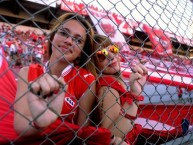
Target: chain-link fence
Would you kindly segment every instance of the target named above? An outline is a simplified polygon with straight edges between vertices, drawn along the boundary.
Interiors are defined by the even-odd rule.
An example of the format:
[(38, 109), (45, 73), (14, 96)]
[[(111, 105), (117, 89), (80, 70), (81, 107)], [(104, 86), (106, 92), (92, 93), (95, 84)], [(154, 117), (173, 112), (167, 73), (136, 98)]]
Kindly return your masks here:
[(153, 0), (139, 1), (117, 0), (113, 1), (81, 0), (26, 1), (20, 0), (10, 1), (0, 0), (0, 7), (0, 109), (0, 144), (98, 144), (119, 144), (123, 143), (144, 145), (161, 144), (191, 144), (193, 139), (192, 135), (193, 91), (193, 59), (193, 2), (189, 0)]

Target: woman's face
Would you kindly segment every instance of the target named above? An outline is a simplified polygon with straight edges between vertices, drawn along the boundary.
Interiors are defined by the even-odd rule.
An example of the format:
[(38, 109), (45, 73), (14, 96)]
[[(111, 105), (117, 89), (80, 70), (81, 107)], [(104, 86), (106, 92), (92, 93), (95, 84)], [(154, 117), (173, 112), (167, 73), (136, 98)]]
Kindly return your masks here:
[(56, 59), (62, 59), (69, 62), (73, 62), (76, 58), (81, 56), (81, 51), (82, 51), (86, 41), (86, 31), (83, 27), (78, 21), (74, 20), (69, 20), (62, 25), (60, 26), (55, 35), (52, 42), (52, 55), (54, 55)]
[(112, 45), (110, 46), (109, 46), (105, 48), (103, 48), (96, 53), (96, 65), (98, 68), (103, 74), (112, 75), (118, 72), (119, 70), (120, 72), (120, 63), (118, 54), (118, 50), (119, 52), (118, 48)]

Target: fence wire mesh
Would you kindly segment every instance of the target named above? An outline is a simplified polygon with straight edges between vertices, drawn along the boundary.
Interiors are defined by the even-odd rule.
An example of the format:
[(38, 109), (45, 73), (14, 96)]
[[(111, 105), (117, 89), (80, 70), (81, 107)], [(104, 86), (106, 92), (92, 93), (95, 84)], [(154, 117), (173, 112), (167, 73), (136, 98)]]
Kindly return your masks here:
[[(193, 4), (192, 0), (138, 0), (134, 1), (130, 0), (101, 1), (93, 0), (53, 0), (29, 1), (17, 0), (13, 1), (1, 0), (0, 5), (0, 117), (0, 144), (89, 144), (93, 145), (106, 144), (120, 144), (124, 142), (128, 144), (148, 145), (159, 144), (191, 144), (193, 139), (192, 132), (193, 114), (193, 59)], [(132, 90), (130, 77), (132, 73), (137, 74), (135, 66), (144, 61), (144, 66), (148, 69), (147, 80), (145, 84), (141, 86), (142, 90), (143, 101), (137, 102), (138, 97), (127, 93)], [(114, 80), (110, 82), (105, 80), (102, 89), (99, 89), (100, 79), (103, 75), (107, 76), (109, 70), (111, 77), (117, 69), (115, 65), (119, 62), (120, 58), (120, 72), (116, 74), (119, 83)], [(107, 38), (101, 42), (92, 36), (92, 28), (95, 34), (105, 35)], [(126, 103), (129, 108), (125, 109), (121, 98), (131, 98), (131, 104)], [(110, 51), (106, 44), (108, 37), (115, 44)], [(75, 13), (74, 17), (65, 18), (59, 17), (70, 12)], [(94, 74), (83, 71), (82, 68), (87, 69)], [(81, 21), (87, 20), (91, 27)], [(143, 71), (140, 66), (138, 73), (143, 76), (140, 72)], [(124, 86), (124, 91), (120, 91), (121, 86)]]

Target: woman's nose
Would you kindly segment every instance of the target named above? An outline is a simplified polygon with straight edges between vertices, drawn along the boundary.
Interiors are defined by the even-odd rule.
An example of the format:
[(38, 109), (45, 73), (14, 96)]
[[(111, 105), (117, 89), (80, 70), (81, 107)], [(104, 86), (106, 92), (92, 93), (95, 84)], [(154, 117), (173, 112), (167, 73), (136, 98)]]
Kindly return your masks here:
[(108, 54), (108, 58), (109, 60), (113, 60), (115, 56), (113, 53), (109, 52)]
[(65, 38), (64, 42), (71, 45), (73, 44), (73, 38), (70, 36), (69, 36)]

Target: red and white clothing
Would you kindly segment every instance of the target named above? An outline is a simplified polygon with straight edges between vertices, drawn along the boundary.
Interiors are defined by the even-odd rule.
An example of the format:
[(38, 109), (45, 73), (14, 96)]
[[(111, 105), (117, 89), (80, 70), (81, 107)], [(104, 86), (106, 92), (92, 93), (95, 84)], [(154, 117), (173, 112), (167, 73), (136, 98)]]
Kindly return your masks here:
[[(78, 67), (79, 66), (74, 67), (73, 65), (68, 65), (63, 71), (61, 75), (68, 86), (67, 94), (66, 92), (64, 98), (64, 103), (61, 115), (61, 117), (63, 117), (68, 121), (72, 123), (74, 123), (75, 122), (77, 118), (77, 114), (78, 110), (77, 109), (78, 101), (87, 89), (89, 88), (90, 84), (94, 82), (95, 80), (95, 79), (94, 75), (87, 71), (86, 69)], [(30, 68), (28, 77), (28, 81), (33, 81), (37, 76), (34, 77), (34, 75), (41, 75), (41, 73), (43, 73), (43, 69), (40, 65), (36, 64), (34, 64), (30, 66)], [(46, 68), (44, 68), (44, 73), (46, 70)], [(37, 71), (37, 66), (38, 68), (38, 73)], [(36, 71), (37, 73), (33, 73)], [(42, 69), (42, 71), (40, 70), (41, 69)], [(78, 83), (78, 88), (77, 86)]]
[[(83, 144), (82, 140), (89, 145), (109, 145), (111, 140), (110, 139), (111, 134), (109, 130), (102, 128), (88, 126), (86, 127), (82, 127), (75, 124), (71, 123), (72, 120), (77, 119), (75, 117), (78, 110), (74, 111), (74, 115), (70, 115), (65, 119), (59, 116), (58, 119), (44, 131), (39, 135), (35, 137), (27, 138), (22, 138), (18, 135), (14, 129), (13, 125), (14, 121), (13, 122), (14, 116), (14, 110), (13, 106), (16, 93), (16, 82), (12, 71), (8, 69), (8, 65), (4, 59), (3, 60), (0, 66), (0, 71), (4, 75), (0, 79), (0, 85), (1, 83), (0, 92), (0, 144), (7, 145), (11, 143), (16, 144), (21, 144), (36, 145), (43, 144), (50, 145), (54, 144), (61, 145), (73, 143), (78, 144)], [(63, 115), (71, 112), (72, 112), (73, 108), (77, 105), (76, 99), (80, 99), (85, 90), (88, 88), (88, 84), (94, 81), (94, 76), (84, 69), (77, 67), (70, 66), (64, 70), (62, 74), (63, 74), (65, 81), (69, 83), (69, 90), (68, 88), (69, 95), (67, 95), (63, 98), (71, 98), (64, 100), (64, 106), (62, 111)], [(44, 73), (43, 67), (37, 64), (32, 64), (29, 69), (28, 80), (34, 80), (39, 76)], [(68, 101), (73, 99), (74, 104)], [(8, 70), (5, 74), (4, 70)], [(2, 59), (1, 55), (0, 56), (0, 60)], [(0, 48), (0, 54), (2, 53)]]
[[(190, 113), (192, 109), (192, 107), (181, 105), (175, 105), (171, 105), (167, 107), (165, 105), (161, 105), (155, 104), (157, 105), (147, 104), (143, 104), (139, 106), (137, 118), (132, 119), (136, 121), (135, 122), (133, 129), (129, 132), (127, 133), (125, 141), (129, 144), (130, 144), (134, 145), (137, 140), (137, 144), (143, 144), (143, 142), (147, 141), (151, 143), (156, 143), (161, 144), (173, 139), (174, 139), (183, 135), (183, 130), (181, 122), (182, 120), (188, 118), (185, 112), (189, 111)], [(131, 97), (130, 93), (126, 91), (116, 79), (111, 76), (106, 76), (98, 79), (97, 90), (102, 86), (107, 86), (112, 88), (118, 91), (120, 98), (121, 105), (123, 105), (126, 100), (128, 104), (131, 104), (135, 98), (136, 101), (143, 101), (143, 96), (136, 97), (132, 98)], [(175, 120), (173, 120), (174, 116), (177, 116)], [(139, 136), (140, 134), (140, 138), (136, 138)], [(168, 115), (164, 115), (167, 114), (168, 112)], [(132, 115), (131, 117), (128, 118), (132, 118)]]
[[(134, 100), (139, 101), (143, 101), (144, 99), (144, 97), (142, 96), (135, 97), (131, 95), (132, 94), (125, 89), (123, 87), (114, 77), (110, 76), (103, 76), (98, 79), (97, 90), (99, 90), (101, 86), (106, 86), (114, 89), (117, 90), (120, 96), (120, 100), (122, 107), (126, 101), (128, 104), (132, 104)], [(131, 131), (126, 134), (126, 136), (125, 140), (128, 144), (129, 145), (134, 145), (136, 143), (138, 135), (141, 133), (142, 127), (140, 124), (134, 124), (134, 125)], [(133, 120), (137, 119), (136, 118), (136, 116), (127, 115), (129, 116), (128, 119)]]
[(14, 129), (13, 124), (14, 114), (14, 110), (13, 106), (16, 93), (16, 81), (13, 73), (11, 69), (9, 69), (8, 63), (5, 57), (4, 56), (4, 52), (2, 48), (0, 46), (0, 144), (3, 144), (3, 142), (9, 141), (16, 138), (17, 136), (17, 135)]
[[(68, 85), (68, 89), (64, 99), (64, 105), (61, 116), (62, 115), (63, 115), (71, 113), (72, 114), (68, 116), (68, 120), (71, 122), (75, 121), (77, 118), (77, 113), (75, 112), (79, 111), (76, 109), (78, 104), (77, 105), (77, 100), (79, 100), (84, 93), (95, 80), (95, 79), (94, 75), (89, 72), (83, 68), (77, 67), (68, 66), (67, 71), (65, 69), (62, 73), (63, 78), (64, 76), (64, 80)], [(77, 84), (78, 82), (78, 86), (77, 88)], [(72, 111), (73, 110), (75, 111)]]
[[(111, 134), (110, 131), (104, 128), (97, 128), (89, 126), (85, 127), (81, 127), (73, 123), (76, 122), (78, 111), (78, 101), (84, 93), (89, 87), (90, 85), (95, 79), (94, 75), (89, 72), (85, 69), (77, 66), (70, 65), (64, 69), (61, 75), (68, 86), (67, 94), (66, 92), (64, 98), (64, 103), (61, 115), (58, 119), (43, 132), (42, 135), (46, 134), (50, 134), (54, 131), (55, 132), (51, 139), (54, 141), (58, 141), (57, 144), (65, 144), (69, 142), (75, 137), (75, 136), (77, 132), (78, 137), (84, 139), (88, 138), (91, 134), (92, 137), (86, 141), (86, 143), (91, 145), (93, 144), (98, 145), (109, 144), (110, 142), (110, 138)], [(43, 68), (43, 67), (38, 64), (33, 64), (31, 65), (30, 65), (28, 77), (28, 81), (32, 81), (45, 72), (49, 71), (48, 67)], [(59, 138), (58, 138), (57, 134), (61, 134)], [(47, 64), (44, 66), (48, 66), (48, 62)]]

